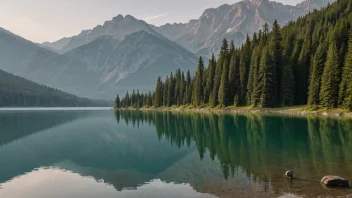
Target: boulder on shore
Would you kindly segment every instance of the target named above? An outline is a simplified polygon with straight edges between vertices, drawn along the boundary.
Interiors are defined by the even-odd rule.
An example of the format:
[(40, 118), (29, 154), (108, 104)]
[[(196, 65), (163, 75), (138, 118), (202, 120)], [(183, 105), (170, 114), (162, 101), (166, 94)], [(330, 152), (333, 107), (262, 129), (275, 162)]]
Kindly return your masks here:
[(341, 177), (335, 176), (326, 176), (322, 178), (321, 183), (322, 183), (329, 187), (349, 187), (349, 181)]

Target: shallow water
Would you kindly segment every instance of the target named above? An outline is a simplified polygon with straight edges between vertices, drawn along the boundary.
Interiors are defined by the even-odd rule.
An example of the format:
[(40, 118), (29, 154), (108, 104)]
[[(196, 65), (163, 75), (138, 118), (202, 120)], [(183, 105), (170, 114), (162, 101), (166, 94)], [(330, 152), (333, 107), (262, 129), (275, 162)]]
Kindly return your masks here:
[[(352, 120), (310, 117), (303, 118), (268, 115), (242, 115), (154, 112), (122, 111), (116, 112), (105, 110), (57, 110), (36, 111), (23, 109), (15, 111), (0, 111), (0, 198), (45, 198), (68, 197), (72, 198), (107, 197), (252, 197), (325, 197), (344, 196), (352, 193), (352, 189), (331, 189), (323, 187), (319, 181), (326, 174), (338, 175), (352, 180)], [(283, 175), (288, 168), (293, 171), (297, 179), (289, 181)]]

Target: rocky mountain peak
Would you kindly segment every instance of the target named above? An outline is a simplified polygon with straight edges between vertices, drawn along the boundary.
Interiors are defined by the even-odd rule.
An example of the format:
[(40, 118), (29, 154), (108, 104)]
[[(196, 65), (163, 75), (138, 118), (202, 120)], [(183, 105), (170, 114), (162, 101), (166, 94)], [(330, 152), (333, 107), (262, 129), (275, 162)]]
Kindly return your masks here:
[(308, 10), (318, 9), (327, 5), (329, 4), (327, 3), (332, 3), (336, 0), (306, 0), (298, 4), (297, 5), (296, 7), (301, 9)]
[(262, 4), (263, 3), (269, 3), (269, 1), (267, 0), (248, 0), (251, 4), (258, 5)]

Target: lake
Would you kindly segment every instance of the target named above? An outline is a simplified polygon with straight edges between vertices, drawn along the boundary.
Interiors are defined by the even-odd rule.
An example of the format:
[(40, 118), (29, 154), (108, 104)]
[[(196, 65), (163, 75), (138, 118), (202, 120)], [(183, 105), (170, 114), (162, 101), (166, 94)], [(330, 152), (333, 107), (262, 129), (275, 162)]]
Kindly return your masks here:
[[(48, 110), (0, 110), (0, 198), (7, 198), (116, 198), (145, 197), (149, 198), (164, 197), (193, 197), (321, 197), (342, 196), (352, 194), (352, 189), (326, 188), (320, 184), (320, 180), (324, 175), (333, 174), (352, 180), (352, 120), (340, 118), (314, 117), (297, 117), (277, 115), (233, 115), (229, 114), (123, 111), (116, 112), (102, 109)], [(285, 178), (284, 172), (291, 169), (297, 179), (291, 181)]]

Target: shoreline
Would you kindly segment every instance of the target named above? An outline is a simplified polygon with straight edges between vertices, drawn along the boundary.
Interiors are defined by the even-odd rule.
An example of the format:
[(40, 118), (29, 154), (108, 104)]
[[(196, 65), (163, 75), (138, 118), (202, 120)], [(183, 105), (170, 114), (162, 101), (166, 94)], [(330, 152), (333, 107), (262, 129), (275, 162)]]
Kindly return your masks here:
[(150, 108), (123, 108), (119, 109), (113, 108), (113, 110), (128, 110), (151, 111), (159, 111), (182, 112), (191, 112), (210, 113), (217, 112), (221, 113), (242, 114), (250, 113), (251, 114), (281, 114), (286, 115), (309, 116), (309, 115), (316, 116), (335, 117), (348, 118), (352, 118), (352, 112), (348, 112), (347, 110), (339, 109), (333, 109), (325, 110), (327, 109), (310, 110), (305, 106), (292, 106), (294, 107), (274, 108), (253, 109), (249, 107), (241, 107), (237, 108), (233, 107), (221, 108), (223, 109), (215, 108), (203, 107), (199, 108), (183, 107), (172, 107)]

